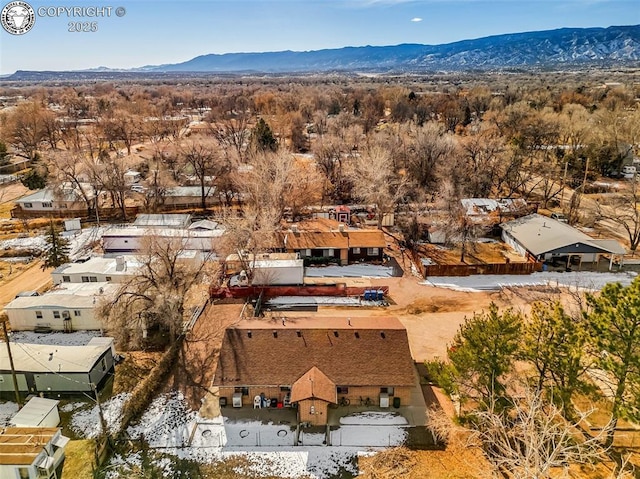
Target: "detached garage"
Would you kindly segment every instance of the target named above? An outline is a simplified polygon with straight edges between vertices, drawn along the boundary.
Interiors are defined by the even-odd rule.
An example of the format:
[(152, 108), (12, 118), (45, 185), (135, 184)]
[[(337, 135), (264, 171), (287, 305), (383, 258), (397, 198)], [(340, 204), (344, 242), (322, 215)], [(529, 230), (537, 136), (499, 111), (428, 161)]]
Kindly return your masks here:
[(512, 247), (523, 256), (532, 258), (538, 261), (550, 261), (556, 258), (566, 258), (569, 263), (572, 257), (579, 257), (579, 263), (597, 263), (601, 255), (607, 255), (611, 261), (608, 269), (612, 269), (614, 257), (622, 258), (626, 252), (625, 248), (615, 240), (601, 240), (593, 239), (577, 229), (565, 223), (537, 214), (533, 214), (501, 224), (503, 241)]

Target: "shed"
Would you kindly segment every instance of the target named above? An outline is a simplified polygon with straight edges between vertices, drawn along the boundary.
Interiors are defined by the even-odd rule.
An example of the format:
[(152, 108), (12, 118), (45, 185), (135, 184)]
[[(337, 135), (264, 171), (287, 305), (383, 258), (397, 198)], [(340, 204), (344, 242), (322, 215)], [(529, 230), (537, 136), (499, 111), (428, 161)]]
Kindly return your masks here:
[(11, 426), (18, 427), (57, 427), (60, 422), (58, 407), (59, 401), (40, 397), (32, 397), (23, 408), (18, 411), (9, 422)]

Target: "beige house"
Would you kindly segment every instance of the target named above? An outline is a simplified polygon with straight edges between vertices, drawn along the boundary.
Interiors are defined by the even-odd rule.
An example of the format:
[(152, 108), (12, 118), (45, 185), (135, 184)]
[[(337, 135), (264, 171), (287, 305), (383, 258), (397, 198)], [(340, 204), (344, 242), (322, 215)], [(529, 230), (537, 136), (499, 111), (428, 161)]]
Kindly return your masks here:
[(284, 320), (245, 320), (226, 329), (214, 382), (219, 388), (221, 401), (233, 407), (252, 407), (264, 398), (277, 407), (298, 406), (298, 421), (319, 425), (327, 424), (327, 407), (339, 404), (343, 398), (356, 405), (360, 399), (369, 399), (372, 405), (382, 407), (397, 406), (408, 403), (414, 383), (414, 369), (406, 330), (396, 317), (388, 317), (316, 318), (288, 318)]

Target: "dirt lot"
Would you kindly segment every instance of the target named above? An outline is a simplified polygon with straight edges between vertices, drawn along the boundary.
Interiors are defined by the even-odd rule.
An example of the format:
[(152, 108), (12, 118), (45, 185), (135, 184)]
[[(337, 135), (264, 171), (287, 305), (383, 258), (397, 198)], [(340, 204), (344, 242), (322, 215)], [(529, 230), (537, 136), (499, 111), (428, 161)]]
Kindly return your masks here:
[[(13, 299), (20, 291), (35, 290), (41, 291), (51, 284), (51, 276), (52, 268), (42, 270), (42, 261), (35, 261), (27, 265), (12, 264), (12, 275), (6, 274), (0, 281), (0, 306), (3, 307)], [(8, 273), (9, 269), (7, 264), (2, 262), (2, 271)]]

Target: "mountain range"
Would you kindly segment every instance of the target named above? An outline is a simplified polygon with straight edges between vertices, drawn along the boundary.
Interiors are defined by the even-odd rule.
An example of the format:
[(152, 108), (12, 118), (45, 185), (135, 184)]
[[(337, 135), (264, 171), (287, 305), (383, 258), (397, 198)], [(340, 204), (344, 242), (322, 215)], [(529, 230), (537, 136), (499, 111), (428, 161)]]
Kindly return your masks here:
[(391, 46), (367, 46), (307, 51), (292, 51), (214, 54), (202, 55), (182, 63), (146, 66), (127, 70), (110, 69), (105, 67), (73, 72), (48, 72), (18, 71), (12, 75), (3, 77), (3, 80), (24, 80), (37, 81), (56, 79), (68, 79), (72, 74), (75, 79), (104, 79), (145, 76), (179, 75), (205, 73), (304, 73), (327, 72), (373, 72), (388, 73), (509, 69), (604, 67), (625, 65), (640, 66), (640, 25), (601, 28), (565, 28), (552, 30), (498, 35), (440, 45), (406, 44)]
[(378, 71), (460, 70), (544, 66), (624, 63), (640, 61), (640, 25), (628, 26), (613, 26), (606, 28), (565, 28), (553, 30), (499, 35), (440, 45), (404, 44), (393, 46), (373, 46), (349, 47), (311, 51), (281, 51), (277, 52), (212, 54), (199, 56), (183, 63), (144, 67), (140, 70), (155, 72), (272, 72)]

